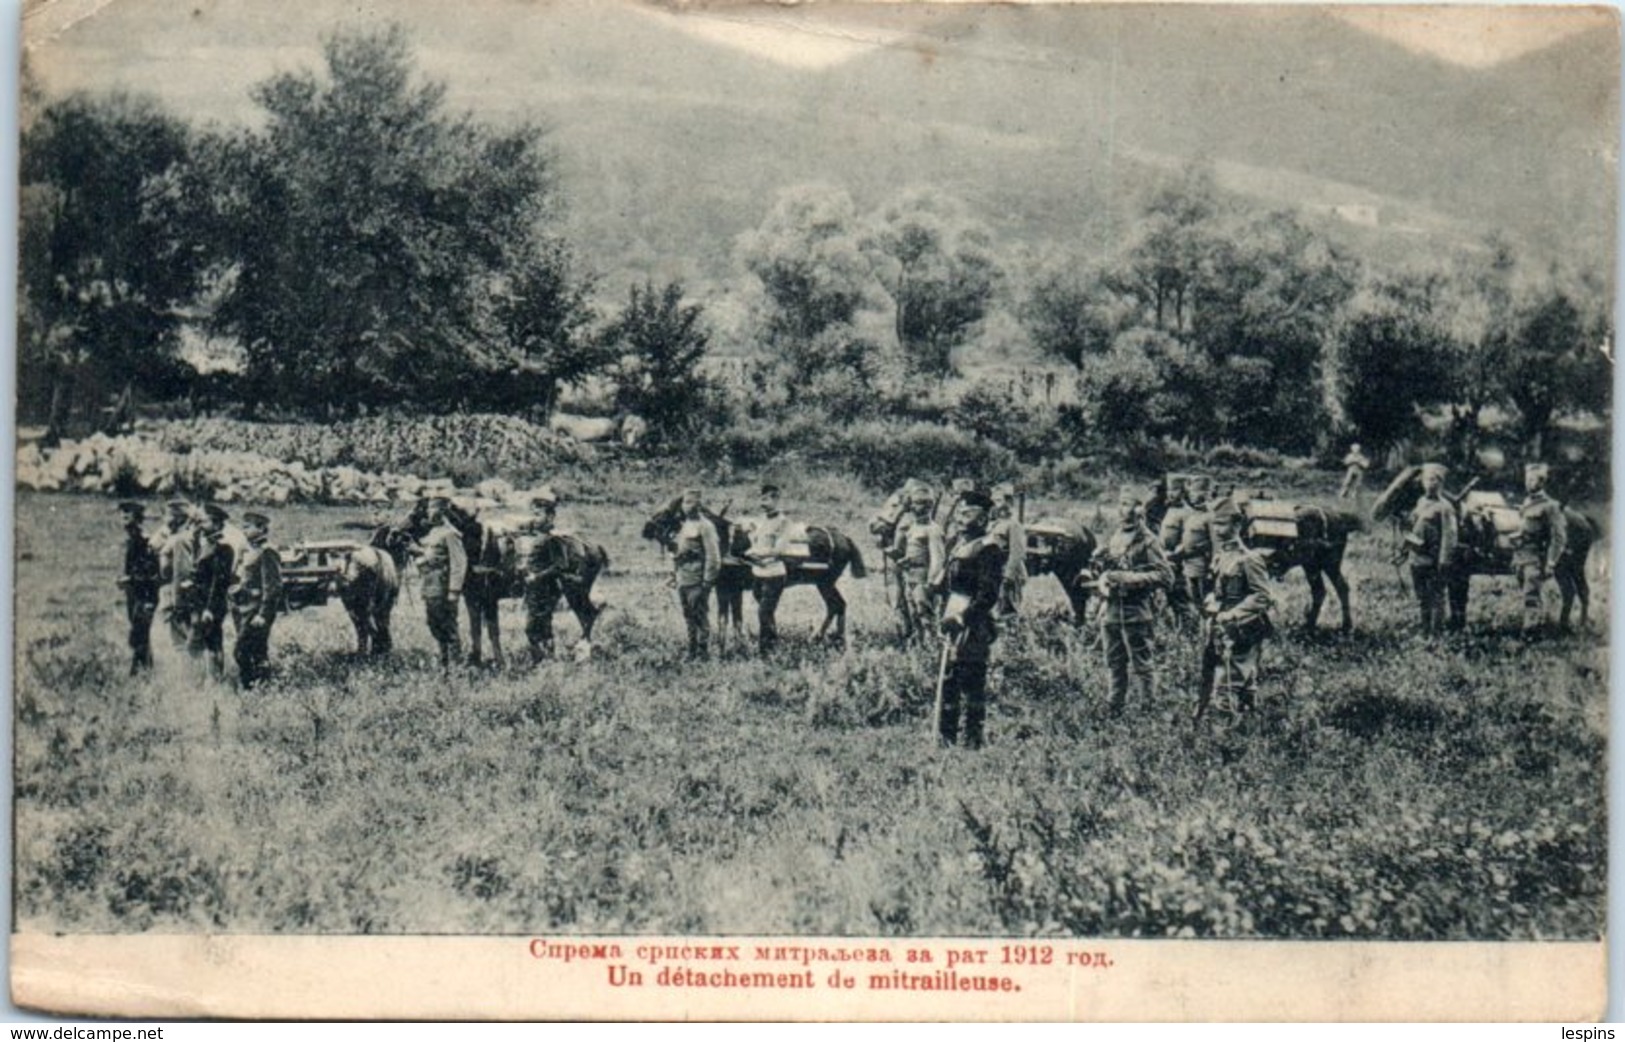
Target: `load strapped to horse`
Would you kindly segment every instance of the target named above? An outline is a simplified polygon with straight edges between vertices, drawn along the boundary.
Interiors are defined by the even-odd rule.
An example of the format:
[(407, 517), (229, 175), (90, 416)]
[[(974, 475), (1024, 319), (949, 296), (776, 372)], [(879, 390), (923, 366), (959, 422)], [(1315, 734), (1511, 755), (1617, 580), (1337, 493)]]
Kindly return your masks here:
[(1271, 499), (1261, 493), (1236, 493), (1244, 518), (1243, 539), (1247, 546), (1263, 555), (1271, 575), (1279, 579), (1295, 568), (1302, 568), (1312, 594), (1303, 625), (1306, 630), (1315, 629), (1325, 598), (1328, 581), (1337, 595), (1341, 614), (1340, 630), (1347, 632), (1353, 628), (1349, 586), (1341, 570), (1349, 537), (1364, 527), (1358, 514), (1345, 509)]

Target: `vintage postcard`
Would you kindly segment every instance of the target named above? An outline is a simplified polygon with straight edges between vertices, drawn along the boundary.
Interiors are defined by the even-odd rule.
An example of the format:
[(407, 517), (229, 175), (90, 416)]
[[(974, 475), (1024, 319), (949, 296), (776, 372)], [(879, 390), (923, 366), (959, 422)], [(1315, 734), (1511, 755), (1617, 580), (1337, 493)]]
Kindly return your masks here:
[(24, 1008), (121, 1017), (1024, 1020), (1588, 1020), (1604, 1014), (1612, 395), (1620, 57), (1612, 8), (414, 0), (43, 0), (23, 8), (16, 414), (12, 1000)]

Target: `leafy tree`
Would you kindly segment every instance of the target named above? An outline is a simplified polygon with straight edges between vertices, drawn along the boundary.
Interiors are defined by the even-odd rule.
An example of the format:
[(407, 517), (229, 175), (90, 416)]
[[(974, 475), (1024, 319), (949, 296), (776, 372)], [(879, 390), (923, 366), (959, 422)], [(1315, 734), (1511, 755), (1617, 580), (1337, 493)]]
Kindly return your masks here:
[(178, 374), (172, 359), (185, 308), (198, 292), (204, 263), (190, 230), (192, 216), (180, 191), (192, 141), (186, 126), (148, 101), (121, 94), (98, 96), (77, 94), (39, 106), (21, 140), (19, 393), (26, 412), (46, 412), (55, 433), (79, 401), (95, 400), (129, 384), (156, 395), (179, 391), (167, 382)]
[(822, 185), (805, 185), (784, 190), (760, 227), (740, 237), (738, 248), (743, 265), (760, 281), (768, 302), (764, 333), (772, 345), (794, 344), (803, 347), (834, 326), (849, 326), (860, 309), (870, 300), (874, 280), (869, 259), (860, 247), (856, 209), (846, 192)]
[(613, 372), (617, 406), (646, 418), (655, 437), (667, 439), (687, 431), (702, 414), (714, 388), (700, 368), (709, 343), (702, 305), (683, 302), (684, 289), (677, 281), (657, 290), (651, 281), (641, 286), (631, 286), (628, 304), (605, 332), (605, 341), (620, 358)]
[(1436, 271), (1378, 280), (1366, 287), (1349, 303), (1334, 340), (1329, 369), (1335, 396), (1342, 413), (1366, 445), (1380, 453), (1418, 432), (1422, 408), (1450, 401), (1455, 385), (1453, 344), (1440, 301), (1445, 281)]
[(1134, 300), (1113, 290), (1101, 273), (1068, 259), (1042, 267), (1033, 277), (1021, 305), (1019, 317), (1034, 345), (1040, 352), (1080, 367), (1087, 355), (1104, 353), (1110, 349), (1114, 337), (1131, 326), (1135, 307)]
[(417, 397), (452, 406), (502, 375), (529, 370), (548, 382), (569, 376), (580, 356), (565, 349), (582, 323), (582, 298), (566, 252), (546, 230), (556, 220), (554, 170), (537, 127), (495, 129), (446, 112), (443, 85), (418, 80), (405, 31), (396, 26), (382, 31), (338, 33), (324, 41), (325, 78), (308, 71), (275, 75), (252, 92), (265, 113), (264, 128), (242, 134), (221, 150), (223, 253), (235, 260), (228, 288), (215, 315), (217, 327), (238, 337), (248, 354), (248, 377), (267, 399), (317, 409)]
[(910, 189), (881, 210), (865, 243), (875, 261), (875, 271), (893, 299), (895, 333), (910, 371), (944, 377), (953, 373), (952, 351), (969, 337), (985, 317), (1003, 274), (986, 227), (971, 218), (962, 202), (932, 189)]
[(1596, 408), (1606, 403), (1612, 368), (1580, 309), (1563, 289), (1551, 289), (1531, 301), (1518, 315), (1507, 374), (1507, 394), (1520, 413), (1523, 435), (1532, 459), (1541, 457), (1543, 440), (1558, 413), (1578, 408)]
[(1150, 197), (1111, 280), (1115, 288), (1136, 297), (1148, 311), (1155, 329), (1183, 333), (1192, 325), (1195, 288), (1214, 267), (1213, 256), (1221, 241), (1220, 222), (1224, 214), (1214, 174), (1210, 166), (1198, 163), (1188, 166), (1175, 180), (1156, 189)]

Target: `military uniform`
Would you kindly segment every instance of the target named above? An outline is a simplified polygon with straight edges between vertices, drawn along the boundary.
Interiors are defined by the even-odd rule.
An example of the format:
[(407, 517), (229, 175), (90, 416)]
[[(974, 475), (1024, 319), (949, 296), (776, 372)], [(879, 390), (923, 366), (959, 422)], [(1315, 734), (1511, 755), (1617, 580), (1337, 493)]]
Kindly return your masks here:
[[(222, 526), (212, 530), (206, 529), (201, 533), (199, 553), (193, 568), (193, 595), (198, 614), (192, 630), (189, 650), (195, 655), (206, 656), (210, 672), (218, 678), (224, 671), (224, 624), (229, 606), (229, 592), (235, 571), (236, 550), (233, 539)], [(223, 525), (226, 513), (218, 507), (211, 506), (205, 509), (216, 525)]]
[[(1153, 530), (1164, 554), (1165, 559), (1169, 562), (1178, 562), (1185, 521), (1194, 509), (1186, 497), (1184, 484), (1178, 483), (1170, 488), (1170, 500), (1163, 511), (1157, 528)], [(1167, 585), (1166, 597), (1170, 608), (1177, 617), (1184, 618), (1192, 616), (1195, 611), (1189, 597), (1186, 583), (1170, 569), (1170, 580)]]
[(1132, 525), (1118, 528), (1096, 552), (1089, 571), (1107, 586), (1101, 628), (1110, 680), (1110, 707), (1116, 713), (1126, 707), (1130, 672), (1136, 676), (1144, 700), (1153, 701), (1156, 683), (1153, 653), (1157, 591), (1173, 587), (1175, 576), (1166, 556), (1162, 541), (1137, 520)]
[(893, 542), (886, 552), (897, 564), (899, 576), (899, 598), (898, 609), (905, 641), (928, 634), (930, 621), (939, 615), (936, 592), (942, 585), (945, 562), (945, 543), (941, 527), (930, 518), (927, 508), (901, 518), (896, 528)]
[(247, 549), (237, 556), (232, 584), (229, 593), (237, 634), (234, 652), (241, 688), (248, 689), (265, 676), (268, 663), (271, 628), (284, 603), (280, 553), (269, 544), (263, 519), (254, 535), (247, 537)]
[(1553, 575), (1567, 544), (1567, 524), (1561, 505), (1542, 488), (1530, 492), (1520, 507), (1521, 526), (1513, 554), (1512, 563), (1523, 589), (1523, 627), (1526, 634), (1537, 633), (1545, 622), (1544, 588), (1547, 578)]
[(439, 648), (442, 666), (447, 667), (462, 655), (458, 618), (458, 605), (468, 574), (468, 560), (462, 534), (444, 518), (427, 533), (421, 543), (420, 586), (425, 606), (427, 627)]
[[(1006, 553), (1000, 541), (984, 530), (966, 529), (956, 534), (946, 550), (945, 580), (947, 597), (942, 627), (952, 638), (942, 690), (938, 732), (943, 743), (951, 746), (962, 739), (965, 746), (978, 749), (983, 744), (988, 663), (997, 632), (994, 616), (1006, 575)], [(964, 727), (961, 736), (961, 710)]]
[(1358, 502), (1360, 492), (1364, 484), (1364, 477), (1372, 462), (1365, 456), (1358, 445), (1354, 445), (1342, 461), (1346, 469), (1344, 478), (1338, 493), (1338, 499), (1353, 498)]
[(715, 585), (720, 570), (721, 560), (718, 536), (714, 525), (702, 512), (683, 518), (676, 534), (673, 547), (674, 576), (688, 637), (688, 654), (690, 658), (706, 658), (709, 653), (709, 596)]
[(1212, 516), (1205, 506), (1201, 486), (1197, 486), (1195, 496), (1188, 501), (1180, 520), (1180, 531), (1176, 549), (1169, 553), (1170, 561), (1177, 564), (1180, 573), (1176, 579), (1176, 585), (1182, 587), (1182, 596), (1193, 618), (1204, 603), (1210, 591), (1213, 545), (1210, 527)]
[(996, 489), (988, 535), (999, 543), (1006, 555), (997, 612), (1002, 616), (1013, 616), (1019, 613), (1028, 574), (1025, 565), (1026, 539), (1024, 527), (1016, 516), (1014, 487), (1006, 485)]
[(156, 536), (161, 582), (168, 591), (168, 604), (165, 614), (173, 645), (179, 649), (187, 649), (197, 612), (193, 572), (200, 549), (201, 531), (190, 515), (190, 507), (182, 500), (169, 503), (171, 514), (166, 528)]
[[(1201, 672), (1203, 696), (1198, 708), (1198, 716), (1207, 709), (1209, 691), (1217, 695), (1222, 708), (1245, 712), (1255, 705), (1258, 668), (1262, 645), (1274, 632), (1269, 613), (1273, 604), (1264, 557), (1242, 545), (1238, 538), (1215, 548), (1213, 563), (1213, 584)], [(1233, 523), (1239, 527), (1239, 516)]]
[(161, 578), (159, 559), (152, 539), (142, 531), (143, 510), (139, 503), (123, 503), (120, 508), (126, 521), (123, 573), (118, 583), (125, 593), (126, 613), (129, 627), (128, 642), (132, 655), (130, 672), (132, 676), (152, 668), (151, 629), (158, 603)]
[(1447, 588), (1456, 551), (1458, 523), (1454, 506), (1438, 495), (1425, 496), (1412, 509), (1409, 529), (1405, 541), (1413, 585), (1420, 609), (1423, 633), (1431, 635), (1440, 631), (1445, 625), (1445, 601)]
[(751, 529), (748, 556), (750, 560), (758, 611), (758, 647), (761, 654), (768, 654), (777, 645), (776, 611), (786, 585), (787, 568), (781, 557), (782, 549), (780, 545), (787, 537), (791, 523), (785, 515), (775, 509), (768, 512), (767, 516)]

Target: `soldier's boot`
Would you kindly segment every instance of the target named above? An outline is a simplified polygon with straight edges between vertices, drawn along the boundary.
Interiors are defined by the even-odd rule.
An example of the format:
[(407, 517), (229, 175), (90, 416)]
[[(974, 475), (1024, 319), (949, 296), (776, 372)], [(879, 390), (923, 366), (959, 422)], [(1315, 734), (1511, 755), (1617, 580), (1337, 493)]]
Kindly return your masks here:
[(554, 657), (554, 647), (550, 641), (530, 641), (529, 649), (532, 666), (541, 664), (541, 663)]
[(969, 749), (978, 750), (984, 747), (984, 728), (986, 712), (985, 704), (973, 703), (966, 708), (964, 726), (963, 745)]

